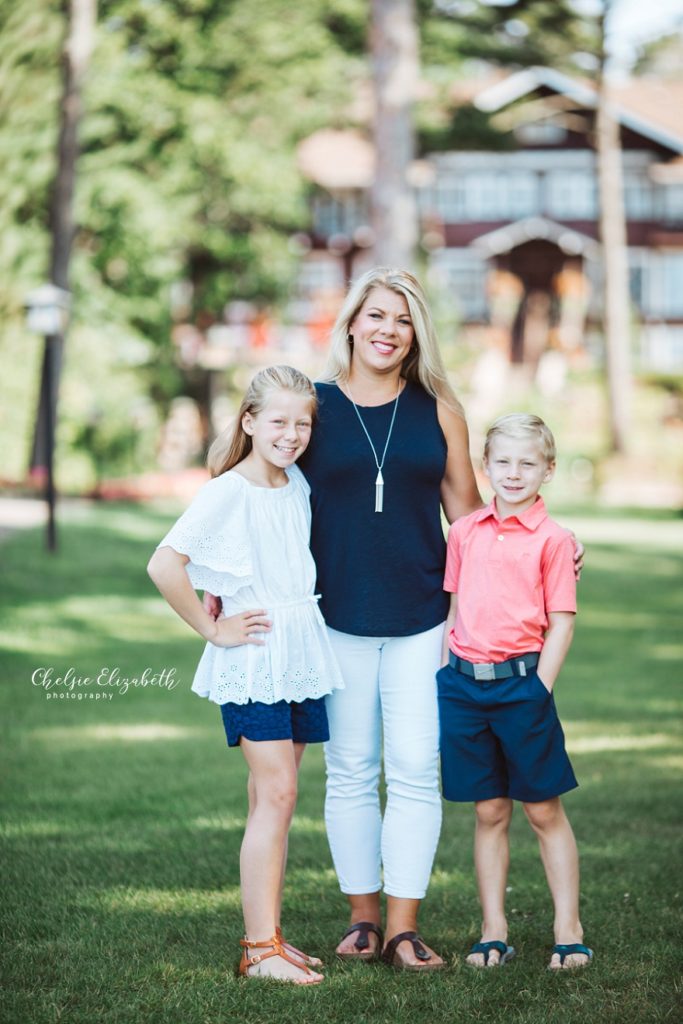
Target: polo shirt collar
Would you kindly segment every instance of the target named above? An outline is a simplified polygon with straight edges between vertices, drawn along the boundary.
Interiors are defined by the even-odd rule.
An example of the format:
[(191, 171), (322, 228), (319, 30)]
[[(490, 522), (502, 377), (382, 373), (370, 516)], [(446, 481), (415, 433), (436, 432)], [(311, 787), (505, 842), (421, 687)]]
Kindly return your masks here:
[[(519, 516), (515, 515), (506, 518), (516, 520), (528, 530), (533, 531), (547, 518), (547, 511), (543, 498), (538, 496), (533, 505), (527, 509)], [(475, 514), (475, 521), (482, 522), (488, 518), (492, 518), (499, 522), (501, 521), (497, 511), (494, 498), (485, 508), (478, 510)]]

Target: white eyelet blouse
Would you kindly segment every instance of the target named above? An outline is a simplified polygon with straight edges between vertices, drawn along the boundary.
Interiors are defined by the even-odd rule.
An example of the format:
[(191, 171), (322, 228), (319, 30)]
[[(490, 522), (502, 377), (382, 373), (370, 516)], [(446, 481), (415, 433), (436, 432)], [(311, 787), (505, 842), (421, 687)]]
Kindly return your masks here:
[(314, 593), (316, 572), (309, 546), (311, 515), (308, 484), (297, 466), (287, 469), (288, 484), (281, 488), (256, 487), (235, 471), (229, 471), (206, 483), (158, 546), (168, 546), (191, 559), (185, 566), (194, 589), (209, 591), (222, 599), (222, 618), (250, 609), (265, 609), (272, 622), (271, 632), (263, 634), (265, 646), (246, 644), (226, 649), (207, 643), (192, 685), (192, 690), (216, 703), (257, 701), (270, 704), (283, 699), (289, 702), (320, 697), (344, 685)]

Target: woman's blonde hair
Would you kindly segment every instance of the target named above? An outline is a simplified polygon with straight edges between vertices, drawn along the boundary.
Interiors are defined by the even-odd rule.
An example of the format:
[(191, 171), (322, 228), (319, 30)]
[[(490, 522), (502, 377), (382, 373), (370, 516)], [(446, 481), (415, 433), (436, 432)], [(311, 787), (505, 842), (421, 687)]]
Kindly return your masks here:
[(314, 417), (317, 410), (317, 396), (314, 385), (306, 375), (291, 366), (277, 365), (260, 370), (253, 378), (246, 392), (232, 425), (218, 435), (210, 447), (207, 456), (207, 465), (213, 478), (232, 468), (244, 459), (252, 449), (252, 438), (243, 430), (242, 421), (246, 412), (256, 415), (262, 411), (268, 399), (273, 391), (288, 391), (309, 399), (311, 404), (311, 413)]
[(322, 379), (326, 381), (346, 381), (350, 375), (352, 346), (350, 327), (374, 287), (385, 287), (405, 297), (414, 329), (414, 343), (402, 366), (401, 374), (406, 380), (417, 382), (433, 397), (441, 400), (456, 412), (463, 415), (462, 407), (449, 384), (441, 356), (434, 326), (423, 289), (415, 277), (403, 269), (377, 267), (368, 271), (353, 283), (343, 303), (331, 333), (331, 345)]
[(512, 413), (500, 417), (495, 421), (487, 432), (484, 449), (484, 459), (488, 460), (491, 443), (496, 436), (504, 436), (522, 440), (536, 440), (539, 444), (543, 458), (550, 464), (556, 461), (556, 446), (554, 437), (550, 429), (540, 417), (532, 414)]

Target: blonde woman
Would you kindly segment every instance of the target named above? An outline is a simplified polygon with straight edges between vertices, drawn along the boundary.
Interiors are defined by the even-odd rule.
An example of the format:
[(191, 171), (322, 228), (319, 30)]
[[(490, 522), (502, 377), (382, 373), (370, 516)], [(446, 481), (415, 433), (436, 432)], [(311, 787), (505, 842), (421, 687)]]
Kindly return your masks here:
[[(331, 737), (325, 748), (327, 767), (326, 826), (339, 883), (350, 902), (350, 927), (336, 949), (342, 958), (382, 959), (396, 967), (420, 971), (443, 967), (443, 960), (418, 935), (417, 912), (428, 885), (441, 822), (438, 764), (439, 729), (435, 679), (448, 600), (442, 589), (445, 544), (440, 516), (442, 507), (449, 522), (482, 506), (469, 456), (468, 433), (462, 409), (447, 380), (425, 296), (417, 280), (406, 271), (376, 267), (353, 285), (335, 323), (325, 381), (317, 385), (320, 412), (315, 437), (301, 464), (312, 490), (313, 526), (311, 540), (329, 635), (345, 680), (345, 689), (327, 698)], [(382, 817), (378, 792), (383, 744), (387, 803)], [(386, 931), (381, 932), (380, 895), (382, 880), (387, 899)]]

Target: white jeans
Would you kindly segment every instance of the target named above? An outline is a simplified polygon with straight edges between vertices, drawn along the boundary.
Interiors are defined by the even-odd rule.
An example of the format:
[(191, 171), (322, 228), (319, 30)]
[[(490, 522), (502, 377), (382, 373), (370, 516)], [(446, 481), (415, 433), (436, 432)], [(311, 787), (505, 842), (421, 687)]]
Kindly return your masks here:
[[(331, 739), (325, 746), (327, 773), (325, 819), (331, 851), (341, 890), (348, 895), (380, 891), (383, 864), (385, 893), (397, 897), (421, 899), (426, 892), (441, 826), (441, 802), (438, 771), (439, 729), (435, 674), (440, 662), (443, 625), (409, 637), (361, 637), (327, 628), (346, 686), (326, 697)], [(384, 763), (387, 797), (383, 822), (380, 809), (379, 792), (382, 728), (384, 735)]]

